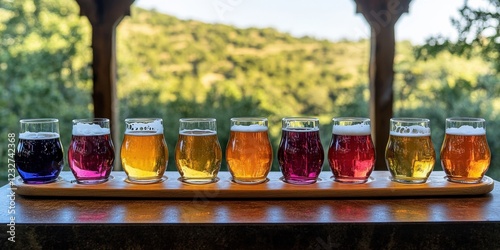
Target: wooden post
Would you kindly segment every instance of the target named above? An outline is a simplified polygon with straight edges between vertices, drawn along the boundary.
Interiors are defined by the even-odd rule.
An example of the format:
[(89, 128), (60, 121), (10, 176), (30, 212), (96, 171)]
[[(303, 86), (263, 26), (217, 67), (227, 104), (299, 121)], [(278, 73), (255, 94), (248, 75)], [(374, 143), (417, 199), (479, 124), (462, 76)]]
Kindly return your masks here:
[(371, 50), (369, 67), (370, 89), (370, 115), (372, 127), (372, 133), (375, 145), (377, 158), (375, 170), (386, 170), (385, 157), (385, 148), (388, 140), (390, 125), (390, 119), (393, 115), (393, 83), (394, 73), (393, 69), (395, 50), (395, 35), (394, 28), (397, 21), (402, 14), (408, 11), (410, 0), (355, 0), (357, 7), (357, 13), (362, 13), (365, 18), (371, 27)]
[[(130, 14), (130, 7), (134, 0), (76, 0), (80, 7), (80, 15), (87, 17), (92, 27), (92, 39), (93, 61), (92, 67), (93, 71), (93, 91), (94, 117), (105, 118), (110, 119), (111, 133), (114, 142), (115, 148), (119, 147), (119, 127), (118, 102), (116, 92), (116, 77), (117, 73), (116, 64), (116, 54), (115, 35), (116, 27), (123, 17)], [(118, 159), (115, 167), (120, 167), (119, 158), (115, 158)]]

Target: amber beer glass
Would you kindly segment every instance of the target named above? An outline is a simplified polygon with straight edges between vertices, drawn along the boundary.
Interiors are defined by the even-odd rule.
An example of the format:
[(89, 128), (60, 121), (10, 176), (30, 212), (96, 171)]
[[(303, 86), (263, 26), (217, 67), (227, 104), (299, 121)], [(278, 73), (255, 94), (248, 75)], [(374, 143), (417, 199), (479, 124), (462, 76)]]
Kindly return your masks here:
[(121, 160), (123, 168), (128, 177), (127, 181), (133, 183), (155, 183), (161, 181), (168, 163), (168, 149), (164, 137), (162, 119), (158, 118), (131, 118), (125, 119), (126, 127), (125, 133), (121, 148)]
[(231, 126), (230, 137), (226, 149), (226, 158), (229, 170), (232, 176), (234, 182), (242, 184), (255, 184), (265, 182), (271, 167), (273, 154), (271, 145), (268, 134), (268, 122), (267, 118), (231, 118)]
[(175, 151), (175, 158), (176, 166), (181, 176), (180, 180), (186, 183), (195, 184), (203, 184), (217, 182), (217, 175), (221, 165), (222, 157), (222, 150), (218, 140), (217, 133), (216, 119), (212, 118), (180, 118), (179, 135)]
[(385, 153), (385, 158), (387, 166), (392, 176), (393, 181), (404, 183), (425, 183), (433, 169), (436, 157), (435, 152), (431, 138), (430, 123), (429, 119), (421, 118), (392, 118), (390, 121), (390, 134)]
[(444, 170), (449, 181), (461, 183), (479, 183), (488, 169), (491, 159), (491, 155), (486, 136), (485, 120), (481, 118), (464, 118), (459, 117), (455, 118), (446, 118), (446, 130), (444, 140), (441, 149), (441, 163)]

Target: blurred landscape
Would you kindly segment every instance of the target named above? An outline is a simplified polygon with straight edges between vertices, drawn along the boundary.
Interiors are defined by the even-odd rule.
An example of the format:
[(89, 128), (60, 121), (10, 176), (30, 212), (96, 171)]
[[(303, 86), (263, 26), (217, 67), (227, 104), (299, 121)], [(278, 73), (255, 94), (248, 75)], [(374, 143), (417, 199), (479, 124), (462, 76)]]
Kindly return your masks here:
[[(229, 138), (230, 117), (256, 116), (268, 117), (272, 144), (276, 153), (281, 133), (281, 118), (288, 116), (314, 116), (320, 119), (323, 148), (327, 151), (331, 138), (331, 118), (343, 116), (369, 116), (368, 62), (370, 53), (368, 40), (350, 41), (336, 41), (320, 40), (309, 37), (294, 37), (271, 28), (263, 29), (252, 28), (242, 29), (220, 24), (208, 24), (192, 20), (183, 20), (153, 11), (133, 7), (131, 16), (124, 19), (118, 26), (116, 37), (118, 70), (117, 87), (121, 121), (130, 117), (159, 117), (164, 119), (165, 135), (170, 155), (168, 170), (176, 171), (173, 159), (178, 132), (178, 119), (184, 117), (217, 117), (219, 138), (223, 151)], [(60, 119), (61, 138), (67, 151), (71, 135), (71, 119), (92, 117), (94, 108), (91, 100), (92, 82), (91, 66), (92, 54), (90, 46), (91, 30), (86, 17), (80, 17), (78, 5), (73, 1), (46, 0), (41, 2), (21, 1), (0, 4), (0, 83), (2, 87), (0, 103), (0, 158), (2, 162), (0, 170), (1, 181), (6, 180), (7, 146), (7, 133), (18, 133), (19, 119), (26, 118), (54, 117)], [(459, 56), (444, 52), (425, 60), (416, 58), (417, 47), (406, 41), (399, 41), (397, 45), (395, 64), (394, 95), (394, 117), (425, 117), (431, 120), (432, 139), (438, 156), (444, 134), (445, 118), (453, 116), (484, 117), (487, 121), (487, 136), (493, 158), (487, 175), (500, 181), (500, 164), (497, 160), (500, 149), (500, 101), (500, 77), (494, 66), (479, 56)], [(273, 170), (279, 170), (275, 154)], [(438, 159), (434, 170), (442, 170)], [(330, 171), (326, 159), (323, 171)], [(114, 145), (118, 153), (121, 145)], [(227, 169), (224, 161), (222, 169)]]

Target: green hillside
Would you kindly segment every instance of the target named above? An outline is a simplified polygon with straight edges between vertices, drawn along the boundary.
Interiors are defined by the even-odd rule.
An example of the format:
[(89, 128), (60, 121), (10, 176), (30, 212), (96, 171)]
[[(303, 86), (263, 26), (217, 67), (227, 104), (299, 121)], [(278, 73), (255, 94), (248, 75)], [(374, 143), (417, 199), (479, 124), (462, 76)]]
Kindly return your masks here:
[(229, 135), (229, 118), (240, 116), (269, 116), (273, 145), (278, 146), (282, 116), (320, 116), (326, 145), (330, 121), (333, 116), (347, 115), (368, 116), (367, 64), (368, 58), (367, 41), (335, 43), (307, 38), (296, 38), (272, 29), (240, 29), (225, 25), (206, 24), (196, 21), (186, 21), (162, 14), (135, 8), (131, 17), (122, 22), (117, 32), (119, 71), (118, 89), (123, 118), (138, 114), (165, 117), (165, 125), (170, 137), (169, 146), (174, 147), (179, 117), (217, 117), (220, 141), (225, 144)]
[[(281, 119), (286, 116), (314, 116), (320, 118), (323, 147), (327, 148), (330, 141), (332, 118), (342, 116), (368, 116), (369, 110), (368, 68), (369, 41), (344, 41), (334, 42), (307, 37), (297, 38), (273, 29), (242, 29), (220, 24), (208, 24), (192, 20), (183, 20), (163, 14), (133, 7), (131, 16), (124, 19), (117, 29), (118, 88), (121, 120), (130, 117), (160, 117), (164, 119), (165, 134), (170, 154), (169, 170), (175, 170), (173, 155), (178, 129), (178, 119), (182, 117), (214, 117), (218, 119), (219, 137), (224, 150), (229, 134), (229, 118), (241, 116), (265, 116), (269, 118), (272, 143), (276, 151), (280, 139)], [(71, 133), (71, 119), (91, 116), (94, 108), (91, 103), (91, 73), (90, 28), (86, 18), (78, 16), (79, 8), (73, 1), (44, 0), (40, 1), (14, 1), (0, 4), (0, 82), (2, 89), (0, 103), (0, 131), (4, 134), (17, 131), (19, 118), (38, 117), (55, 117), (60, 119), (61, 137), (65, 145), (69, 144)], [(479, 116), (488, 119), (488, 138), (493, 154), (500, 151), (499, 133), (492, 129), (500, 123), (497, 117), (500, 111), (499, 78), (490, 65), (479, 58), (466, 58), (445, 54), (427, 61), (417, 61), (414, 56), (413, 47), (409, 42), (398, 42), (395, 70), (395, 116), (430, 117), (433, 142), (438, 153), (443, 138), (444, 118), (451, 116)], [(500, 168), (494, 159), (489, 175), (500, 179)], [(6, 144), (0, 142), (0, 157), (5, 158)], [(275, 161), (274, 170), (278, 169)]]

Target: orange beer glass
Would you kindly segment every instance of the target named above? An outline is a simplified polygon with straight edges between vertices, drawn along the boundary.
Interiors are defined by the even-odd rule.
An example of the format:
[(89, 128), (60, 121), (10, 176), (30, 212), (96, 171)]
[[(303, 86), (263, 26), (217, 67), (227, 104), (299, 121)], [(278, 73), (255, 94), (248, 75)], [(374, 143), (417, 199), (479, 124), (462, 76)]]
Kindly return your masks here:
[(485, 120), (481, 118), (464, 118), (458, 117), (456, 118), (446, 118), (446, 130), (444, 139), (441, 150), (441, 163), (449, 181), (461, 183), (479, 183), (490, 166), (491, 155), (486, 136)]
[(258, 184), (266, 181), (267, 175), (271, 168), (273, 153), (268, 134), (268, 122), (267, 118), (231, 118), (231, 126), (230, 137), (226, 149), (226, 158), (229, 170), (232, 176), (234, 182), (242, 184)]

